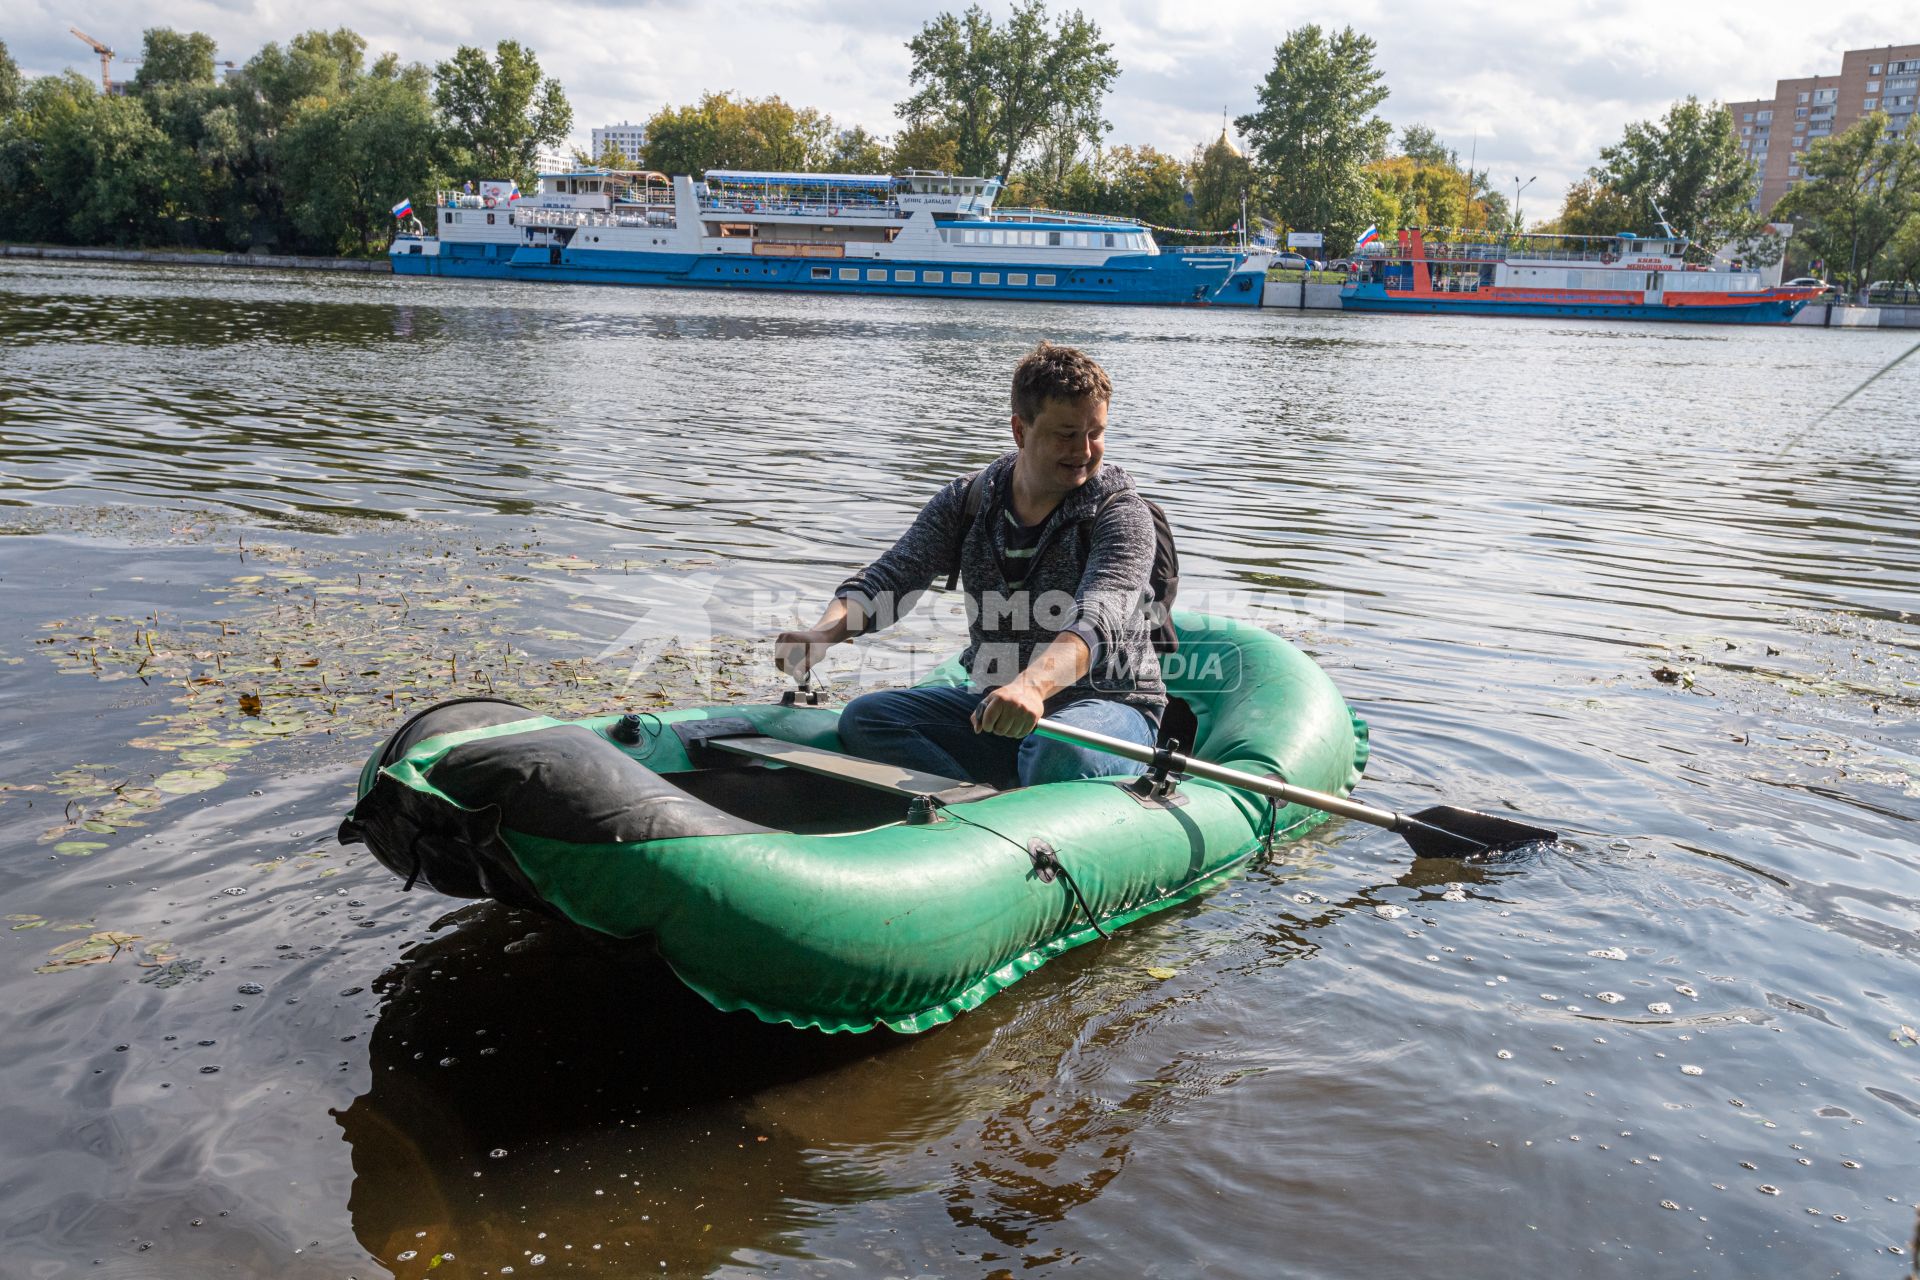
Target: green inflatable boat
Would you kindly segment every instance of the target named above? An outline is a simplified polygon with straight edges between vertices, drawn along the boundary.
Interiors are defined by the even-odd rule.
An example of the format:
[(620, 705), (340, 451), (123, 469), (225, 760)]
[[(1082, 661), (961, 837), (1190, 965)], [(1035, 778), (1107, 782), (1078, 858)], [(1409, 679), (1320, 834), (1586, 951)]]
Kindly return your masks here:
[[(1065, 950), (1202, 892), (1326, 816), (1198, 779), (1149, 772), (1144, 778), (1083, 780), (1004, 791), (882, 765), (845, 754), (837, 736), (838, 711), (790, 697), (783, 704), (718, 706), (560, 721), (493, 698), (445, 702), (408, 720), (365, 766), (341, 842), (365, 842), (394, 873), (456, 897), (493, 897), (621, 938), (649, 938), (678, 976), (718, 1008), (825, 1031), (924, 1031), (974, 1007)], [(1367, 757), (1367, 732), (1323, 671), (1298, 649), (1261, 628), (1176, 611), (1180, 650), (1166, 661), (1175, 701), (1164, 732), (1192, 741), (1193, 758), (1343, 796), (1358, 782)], [(928, 683), (961, 683), (964, 675), (951, 663)]]

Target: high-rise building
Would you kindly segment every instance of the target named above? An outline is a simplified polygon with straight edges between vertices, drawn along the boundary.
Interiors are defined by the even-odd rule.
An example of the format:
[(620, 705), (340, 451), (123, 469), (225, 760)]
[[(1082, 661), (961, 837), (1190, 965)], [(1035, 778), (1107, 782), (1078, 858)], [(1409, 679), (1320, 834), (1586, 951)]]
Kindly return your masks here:
[(591, 130), (592, 152), (596, 159), (610, 146), (615, 147), (625, 155), (630, 163), (638, 163), (643, 154), (645, 143), (645, 126), (623, 122), (616, 125), (596, 127)]
[(1843, 53), (1839, 74), (1779, 80), (1772, 99), (1727, 103), (1743, 150), (1760, 168), (1760, 187), (1753, 208), (1764, 214), (1802, 178), (1805, 149), (1813, 140), (1842, 132), (1876, 110), (1887, 112), (1889, 133), (1896, 135), (1907, 127), (1920, 94), (1920, 44), (1882, 46)]

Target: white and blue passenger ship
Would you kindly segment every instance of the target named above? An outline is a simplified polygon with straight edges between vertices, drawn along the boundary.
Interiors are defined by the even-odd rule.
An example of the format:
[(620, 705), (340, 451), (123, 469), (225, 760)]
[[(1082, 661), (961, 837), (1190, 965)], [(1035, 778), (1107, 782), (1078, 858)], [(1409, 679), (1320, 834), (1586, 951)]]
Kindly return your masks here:
[(1254, 248), (1162, 249), (1147, 226), (1123, 219), (1040, 209), (995, 209), (999, 180), (913, 171), (900, 176), (709, 170), (702, 182), (643, 171), (584, 168), (543, 175), (539, 195), (522, 200), (510, 184), (486, 182), (479, 193), (442, 193), (433, 235), (420, 228), (397, 236), (390, 251), (395, 274), (538, 281), (1134, 304), (1259, 306), (1270, 251)]

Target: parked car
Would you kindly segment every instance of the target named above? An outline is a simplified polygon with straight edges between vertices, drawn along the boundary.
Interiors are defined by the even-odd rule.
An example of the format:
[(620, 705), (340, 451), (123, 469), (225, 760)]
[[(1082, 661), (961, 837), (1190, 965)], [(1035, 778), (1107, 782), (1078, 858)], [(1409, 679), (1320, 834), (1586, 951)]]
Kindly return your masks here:
[(1920, 287), (1910, 281), (1903, 282), (1899, 281), (1884, 280), (1872, 282), (1868, 289), (1868, 299), (1903, 302), (1920, 301)]
[(1272, 269), (1307, 271), (1318, 269), (1318, 264), (1313, 260), (1295, 252), (1284, 251), (1276, 255), (1271, 265)]
[(1345, 272), (1363, 268), (1364, 263), (1352, 258), (1340, 258), (1331, 260), (1325, 264), (1325, 269), (1330, 271)]
[(1831, 287), (1825, 281), (1812, 277), (1801, 277), (1786, 282), (1784, 287), (1791, 288), (1812, 288), (1824, 290)]

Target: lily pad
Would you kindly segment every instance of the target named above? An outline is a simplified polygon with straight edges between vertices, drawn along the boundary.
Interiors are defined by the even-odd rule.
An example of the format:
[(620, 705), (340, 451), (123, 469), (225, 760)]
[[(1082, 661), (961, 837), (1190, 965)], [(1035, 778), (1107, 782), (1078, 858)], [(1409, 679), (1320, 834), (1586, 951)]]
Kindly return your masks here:
[(197, 768), (172, 770), (155, 777), (154, 786), (160, 791), (170, 795), (181, 796), (194, 794), (214, 789), (227, 780), (227, 774), (218, 768)]
[(86, 841), (69, 840), (55, 843), (52, 848), (55, 854), (66, 856), (81, 857), (90, 856), (99, 850), (110, 847), (107, 843)]
[(51, 973), (96, 963), (108, 963), (139, 940), (140, 936), (116, 931), (100, 931), (56, 947), (49, 953), (52, 959), (36, 968), (36, 973)]

